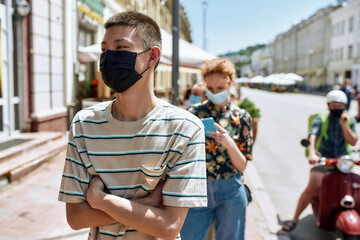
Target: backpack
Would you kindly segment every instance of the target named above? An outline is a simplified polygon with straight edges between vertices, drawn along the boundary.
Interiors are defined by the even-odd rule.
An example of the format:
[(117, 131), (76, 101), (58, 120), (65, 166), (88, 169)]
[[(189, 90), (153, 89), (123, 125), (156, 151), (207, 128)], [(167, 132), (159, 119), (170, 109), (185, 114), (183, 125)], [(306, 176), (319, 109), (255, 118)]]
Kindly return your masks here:
[[(319, 116), (320, 116), (321, 120), (321, 124), (320, 135), (317, 137), (315, 145), (315, 149), (318, 150), (320, 146), (322, 139), (328, 140), (327, 129), (328, 129), (329, 119), (329, 114), (328, 114), (314, 113), (316, 114), (311, 114), (308, 118), (308, 131), (309, 133), (314, 117)], [(351, 152), (351, 145), (345, 142), (346, 148), (348, 153), (350, 154)], [(308, 150), (306, 147), (305, 152), (305, 156), (308, 157)], [(349, 127), (351, 125), (351, 121), (349, 117), (347, 124), (348, 124)]]

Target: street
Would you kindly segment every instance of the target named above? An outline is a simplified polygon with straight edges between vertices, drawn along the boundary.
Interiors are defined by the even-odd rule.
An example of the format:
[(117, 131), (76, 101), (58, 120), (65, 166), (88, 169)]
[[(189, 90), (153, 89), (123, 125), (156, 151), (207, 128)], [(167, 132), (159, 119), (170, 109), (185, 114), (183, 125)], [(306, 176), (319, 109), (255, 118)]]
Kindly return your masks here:
[[(255, 103), (256, 107), (260, 108), (260, 115), (258, 135), (253, 151), (254, 159), (254, 163), (257, 169), (274, 206), (278, 213), (281, 221), (287, 220), (291, 220), (295, 210), (298, 198), (307, 185), (308, 181), (310, 167), (304, 155), (304, 148), (300, 144), (300, 140), (307, 136), (308, 115), (315, 113), (327, 113), (327, 107), (325, 97), (320, 96), (296, 93), (276, 93), (242, 87), (241, 91), (241, 99), (247, 97)], [(333, 233), (324, 231), (316, 227), (312, 214), (311, 206), (308, 206), (300, 217), (300, 221), (294, 231), (289, 234), (290, 240), (307, 240), (311, 239), (324, 240), (333, 239)], [(357, 104), (353, 100), (350, 111), (350, 115), (355, 115)], [(281, 234), (288, 234), (282, 231)]]

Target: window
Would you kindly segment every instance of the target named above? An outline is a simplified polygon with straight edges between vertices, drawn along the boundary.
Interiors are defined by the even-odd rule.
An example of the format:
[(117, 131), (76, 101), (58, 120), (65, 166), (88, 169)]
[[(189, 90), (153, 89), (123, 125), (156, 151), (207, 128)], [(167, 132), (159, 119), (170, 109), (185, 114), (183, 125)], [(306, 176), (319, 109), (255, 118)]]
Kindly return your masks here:
[(339, 48), (340, 54), (340, 59), (338, 60), (343, 60), (343, 48)]
[(349, 32), (352, 32), (354, 29), (354, 16), (351, 16), (349, 19)]
[(352, 44), (351, 46), (350, 44), (348, 47), (348, 59), (352, 59), (354, 57), (352, 56), (353, 54), (352, 55), (353, 48)]
[(357, 57), (360, 57), (360, 41), (357, 45)]
[(342, 36), (345, 32), (345, 21), (344, 19), (341, 23), (341, 34)]

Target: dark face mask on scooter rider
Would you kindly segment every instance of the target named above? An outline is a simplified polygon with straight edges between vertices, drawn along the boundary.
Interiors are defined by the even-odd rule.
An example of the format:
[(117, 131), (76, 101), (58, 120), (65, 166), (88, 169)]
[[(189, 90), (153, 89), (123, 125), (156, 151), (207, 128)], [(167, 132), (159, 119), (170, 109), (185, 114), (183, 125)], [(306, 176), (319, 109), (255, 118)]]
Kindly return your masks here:
[(100, 69), (104, 83), (109, 87), (115, 91), (119, 93), (123, 92), (127, 90), (135, 84), (138, 80), (142, 78), (142, 74), (150, 68), (148, 66), (142, 73), (138, 73), (135, 69), (137, 55), (141, 54), (151, 49), (151, 48), (139, 53), (127, 51), (119, 51), (107, 50), (101, 54), (100, 61)]
[(332, 109), (334, 110), (330, 110), (330, 115), (335, 119), (339, 119), (341, 116), (344, 110), (345, 109)]

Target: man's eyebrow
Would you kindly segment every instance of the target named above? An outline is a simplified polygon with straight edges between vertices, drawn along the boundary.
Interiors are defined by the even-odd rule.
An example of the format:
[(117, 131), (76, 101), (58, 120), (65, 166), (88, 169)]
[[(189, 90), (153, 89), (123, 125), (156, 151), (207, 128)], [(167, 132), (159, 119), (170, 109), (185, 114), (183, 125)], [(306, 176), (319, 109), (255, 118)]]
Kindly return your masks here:
[(114, 42), (122, 42), (120, 41), (130, 42), (128, 40), (124, 38), (122, 38), (114, 40)]
[[(122, 38), (114, 40), (114, 42), (128, 41), (126, 39)], [(104, 41), (102, 41), (101, 44), (106, 44), (106, 42)]]

